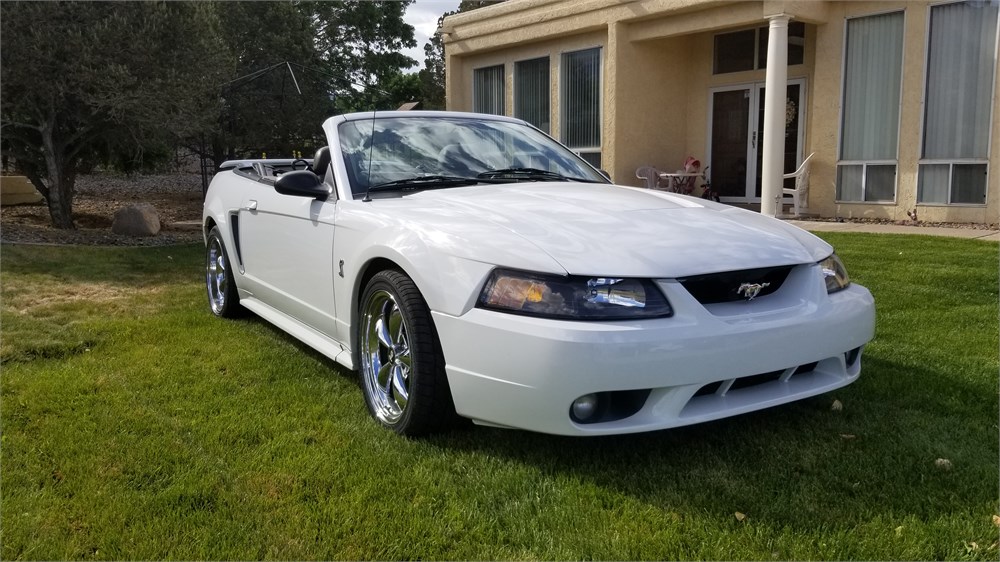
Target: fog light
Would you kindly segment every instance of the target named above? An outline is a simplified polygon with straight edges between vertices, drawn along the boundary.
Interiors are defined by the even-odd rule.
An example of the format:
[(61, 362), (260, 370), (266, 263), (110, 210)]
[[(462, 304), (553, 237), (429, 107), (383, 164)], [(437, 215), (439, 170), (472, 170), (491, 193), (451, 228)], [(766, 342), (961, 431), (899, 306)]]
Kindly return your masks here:
[(572, 404), (572, 413), (575, 418), (581, 421), (584, 421), (591, 417), (596, 413), (598, 404), (598, 396), (595, 394), (587, 394), (575, 400)]

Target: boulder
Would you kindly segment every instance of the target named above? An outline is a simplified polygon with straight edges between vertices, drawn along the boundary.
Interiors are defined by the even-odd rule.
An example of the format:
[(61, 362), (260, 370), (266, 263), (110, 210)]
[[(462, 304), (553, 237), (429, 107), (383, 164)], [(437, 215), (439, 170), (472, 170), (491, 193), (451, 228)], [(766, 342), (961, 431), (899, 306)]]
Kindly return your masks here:
[(29, 204), (35, 204), (43, 201), (43, 197), (35, 188), (27, 178), (23, 176), (3, 176), (0, 180), (0, 205), (6, 206), (10, 205)]
[(159, 233), (161, 226), (158, 215), (154, 207), (148, 203), (138, 203), (129, 205), (118, 210), (114, 215), (112, 226), (112, 232), (116, 234), (135, 236), (154, 236)]

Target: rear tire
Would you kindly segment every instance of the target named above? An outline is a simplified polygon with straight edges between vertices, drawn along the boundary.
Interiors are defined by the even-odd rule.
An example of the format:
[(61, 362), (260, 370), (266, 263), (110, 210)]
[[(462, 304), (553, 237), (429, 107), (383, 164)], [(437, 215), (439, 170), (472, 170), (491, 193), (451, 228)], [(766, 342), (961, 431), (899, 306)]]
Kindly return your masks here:
[(457, 417), (444, 369), (444, 360), (428, 306), (411, 279), (399, 271), (386, 270), (376, 274), (365, 288), (359, 309), (358, 337), (360, 365), (359, 376), (366, 404), (370, 413), (379, 423), (401, 435), (416, 436), (440, 431), (450, 426)]
[(206, 255), (206, 288), (210, 309), (215, 316), (226, 318), (232, 318), (238, 316), (242, 310), (239, 304), (239, 297), (230, 261), (219, 228), (214, 226), (209, 233), (207, 240)]

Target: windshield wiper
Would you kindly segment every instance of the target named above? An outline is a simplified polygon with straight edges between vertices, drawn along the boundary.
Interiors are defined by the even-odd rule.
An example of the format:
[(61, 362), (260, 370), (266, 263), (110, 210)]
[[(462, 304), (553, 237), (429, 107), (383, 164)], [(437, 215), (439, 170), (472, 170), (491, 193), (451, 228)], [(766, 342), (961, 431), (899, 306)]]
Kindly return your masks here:
[(454, 187), (473, 184), (480, 183), (480, 179), (456, 176), (434, 175), (429, 175), (425, 176), (419, 176), (381, 183), (371, 186), (366, 190), (369, 192), (394, 190), (436, 188)]
[(514, 167), (505, 169), (489, 170), (482, 172), (477, 175), (478, 178), (498, 179), (503, 178), (509, 178), (517, 180), (540, 181), (563, 181), (590, 182), (594, 181), (581, 178), (571, 177), (546, 170), (526, 167)]

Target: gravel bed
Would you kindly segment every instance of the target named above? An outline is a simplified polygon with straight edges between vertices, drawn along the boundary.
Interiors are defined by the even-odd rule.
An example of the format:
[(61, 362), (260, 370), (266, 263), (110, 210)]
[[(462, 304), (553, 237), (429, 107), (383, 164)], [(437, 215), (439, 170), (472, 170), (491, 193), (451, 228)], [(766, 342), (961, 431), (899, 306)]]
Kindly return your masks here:
[[(196, 225), (200, 222), (202, 208), (202, 188), (200, 174), (139, 175), (131, 176), (101, 173), (78, 177), (76, 184), (76, 194), (74, 200), (74, 216), (75, 230), (52, 229), (47, 207), (43, 204), (0, 207), (0, 243), (36, 244), (131, 246), (156, 246), (202, 242), (203, 238)], [(161, 223), (160, 234), (150, 237), (139, 237), (118, 235), (111, 232), (113, 216), (117, 210), (127, 205), (141, 202), (150, 203), (156, 210)]]

